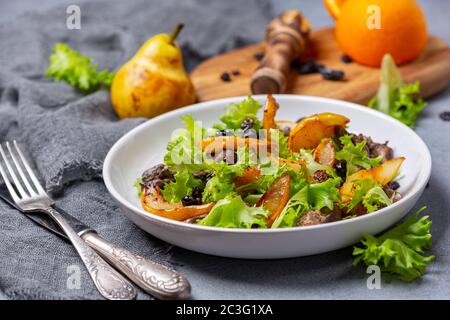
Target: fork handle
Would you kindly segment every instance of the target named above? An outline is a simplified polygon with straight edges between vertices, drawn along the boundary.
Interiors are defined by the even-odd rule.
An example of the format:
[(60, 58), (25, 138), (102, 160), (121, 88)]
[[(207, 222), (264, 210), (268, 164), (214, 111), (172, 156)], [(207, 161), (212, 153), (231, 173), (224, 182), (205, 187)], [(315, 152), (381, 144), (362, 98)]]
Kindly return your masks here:
[(159, 299), (187, 299), (190, 295), (191, 288), (187, 279), (172, 269), (133, 253), (114, 244), (104, 239), (95, 232), (87, 232), (82, 235), (83, 240), (92, 248), (100, 254), (115, 267), (146, 292), (154, 296)]
[(90, 247), (82, 239), (67, 222), (63, 216), (57, 210), (52, 207), (41, 209), (52, 217), (66, 234), (80, 256), (100, 294), (107, 299), (112, 300), (131, 300), (135, 298), (137, 293), (134, 286), (114, 269)]

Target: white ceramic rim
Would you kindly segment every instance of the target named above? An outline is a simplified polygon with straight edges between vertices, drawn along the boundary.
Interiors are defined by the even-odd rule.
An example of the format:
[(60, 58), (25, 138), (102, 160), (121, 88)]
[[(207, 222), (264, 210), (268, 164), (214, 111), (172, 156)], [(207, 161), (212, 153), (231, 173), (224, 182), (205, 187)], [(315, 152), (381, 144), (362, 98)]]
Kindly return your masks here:
[[(226, 105), (233, 102), (240, 101), (247, 98), (247, 96), (241, 96), (207, 101), (177, 109), (151, 119), (129, 131), (116, 142), (109, 151), (104, 161), (103, 170), (103, 178), (106, 186), (111, 195), (125, 207), (130, 210), (148, 220), (157, 220), (161, 222), (171, 224), (179, 227), (218, 232), (233, 233), (274, 233), (297, 232), (303, 229), (313, 230), (314, 229), (331, 228), (336, 225), (341, 224), (346, 224), (373, 218), (373, 214), (382, 215), (388, 214), (391, 209), (398, 206), (402, 203), (413, 197), (425, 187), (431, 175), (432, 162), (430, 152), (427, 146), (420, 137), (409, 127), (397, 120), (379, 111), (353, 103), (340, 100), (313, 96), (280, 94), (273, 97), (294, 98), (300, 98), (305, 101), (316, 101), (326, 103), (338, 103), (349, 109), (356, 109), (360, 111), (363, 107), (364, 112), (375, 115), (398, 126), (401, 126), (417, 137), (419, 144), (417, 147), (423, 149), (425, 158), (424, 164), (411, 191), (405, 197), (389, 206), (373, 212), (361, 216), (346, 220), (342, 220), (323, 224), (309, 226), (267, 229), (249, 229), (227, 228), (197, 225), (174, 220), (153, 214), (135, 206), (126, 199), (114, 188), (110, 178), (106, 173), (110, 171), (111, 163), (113, 156), (122, 145), (132, 136), (137, 135), (148, 126), (150, 126), (154, 123), (172, 117), (185, 115), (191, 110), (196, 110), (208, 108), (212, 104), (221, 104)], [(256, 99), (264, 99), (267, 95), (251, 95)]]

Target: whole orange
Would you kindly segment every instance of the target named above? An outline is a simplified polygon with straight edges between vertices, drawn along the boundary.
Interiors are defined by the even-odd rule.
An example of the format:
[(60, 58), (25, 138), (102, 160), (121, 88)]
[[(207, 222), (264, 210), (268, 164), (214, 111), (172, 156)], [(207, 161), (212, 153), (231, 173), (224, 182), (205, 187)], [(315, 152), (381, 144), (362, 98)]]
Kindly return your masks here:
[(336, 39), (342, 51), (359, 63), (379, 68), (383, 57), (386, 53), (390, 53), (397, 64), (404, 64), (418, 57), (425, 47), (427, 42), (427, 29), (425, 17), (421, 9), (415, 0), (323, 0), (330, 12), (336, 19)]

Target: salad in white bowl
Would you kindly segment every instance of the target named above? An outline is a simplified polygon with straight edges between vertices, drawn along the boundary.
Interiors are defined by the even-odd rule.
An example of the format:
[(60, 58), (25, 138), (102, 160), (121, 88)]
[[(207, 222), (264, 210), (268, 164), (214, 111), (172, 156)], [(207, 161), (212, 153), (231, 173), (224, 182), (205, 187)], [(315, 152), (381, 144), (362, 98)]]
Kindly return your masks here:
[(279, 107), (275, 99), (269, 95), (265, 103), (262, 120), (256, 115), (263, 106), (250, 97), (238, 103), (230, 104), (214, 126), (205, 128), (189, 114), (182, 118), (186, 128), (175, 132), (168, 143), (163, 162), (146, 170), (136, 183), (143, 208), (148, 212), (171, 219), (206, 226), (229, 228), (280, 228), (309, 226), (349, 219), (368, 214), (391, 205), (402, 197), (397, 191), (400, 185), (395, 180), (405, 157), (395, 155), (387, 141), (375, 142), (363, 132), (354, 133), (347, 130), (347, 124), (352, 120), (337, 113), (325, 112), (303, 117), (297, 120), (276, 120), (276, 113)]
[(361, 241), (354, 249), (354, 262), (380, 266), (381, 270), (396, 275), (408, 282), (424, 274), (427, 264), (434, 259), (423, 251), (431, 246), (430, 221), (427, 216), (411, 215), (407, 220), (384, 233), (412, 209), (425, 189), (431, 173), (431, 157), (427, 146), (413, 130), (386, 114), (355, 104), (331, 99), (293, 95), (277, 95), (272, 98), (266, 96), (236, 97), (205, 102), (176, 110), (149, 120), (126, 134), (111, 148), (104, 162), (103, 175), (106, 186), (125, 214), (138, 226), (154, 236), (177, 246), (206, 254), (249, 259), (270, 259), (305, 256), (343, 248)]

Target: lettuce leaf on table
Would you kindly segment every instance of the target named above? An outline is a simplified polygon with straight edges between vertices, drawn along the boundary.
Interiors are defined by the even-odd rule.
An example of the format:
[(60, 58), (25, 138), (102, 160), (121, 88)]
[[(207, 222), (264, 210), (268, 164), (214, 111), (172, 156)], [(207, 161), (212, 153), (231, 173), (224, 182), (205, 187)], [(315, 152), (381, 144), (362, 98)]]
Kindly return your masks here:
[(58, 81), (64, 81), (81, 91), (88, 92), (96, 90), (102, 85), (109, 87), (110, 86), (115, 74), (106, 70), (98, 71), (98, 65), (92, 63), (91, 59), (70, 48), (67, 44), (61, 43), (57, 43), (54, 47), (51, 55), (49, 59), (49, 65), (45, 75), (53, 78)]
[(424, 249), (431, 249), (432, 244), (430, 230), (432, 222), (429, 220), (429, 216), (417, 217), (425, 208), (425, 206), (407, 219), (379, 237), (375, 237), (365, 233), (361, 242), (362, 246), (354, 247), (353, 254), (355, 257), (352, 265), (356, 265), (362, 262), (368, 265), (378, 265), (382, 271), (393, 275), (404, 281), (409, 282), (423, 275), (428, 264), (434, 260), (435, 256), (424, 256)]
[(416, 98), (420, 92), (420, 82), (416, 81), (415, 83), (405, 85), (398, 89), (397, 95), (393, 105), (390, 110), (389, 114), (393, 117), (399, 120), (412, 128), (414, 126), (418, 116), (428, 104), (424, 100), (420, 98)]

